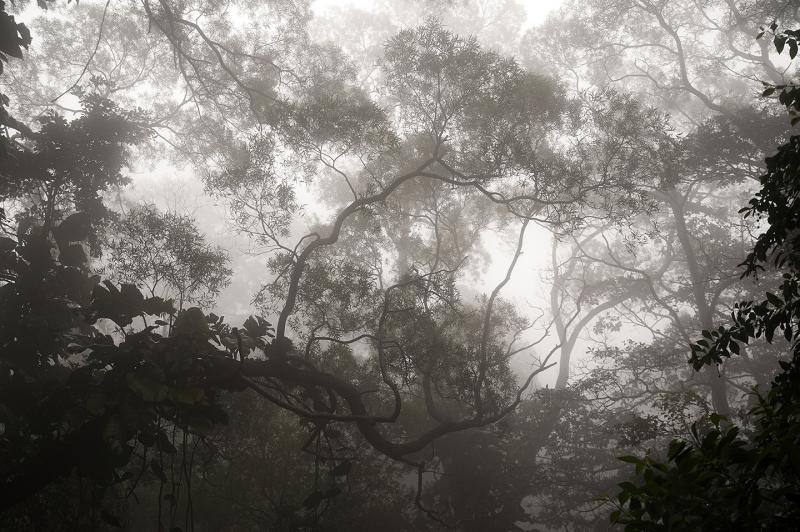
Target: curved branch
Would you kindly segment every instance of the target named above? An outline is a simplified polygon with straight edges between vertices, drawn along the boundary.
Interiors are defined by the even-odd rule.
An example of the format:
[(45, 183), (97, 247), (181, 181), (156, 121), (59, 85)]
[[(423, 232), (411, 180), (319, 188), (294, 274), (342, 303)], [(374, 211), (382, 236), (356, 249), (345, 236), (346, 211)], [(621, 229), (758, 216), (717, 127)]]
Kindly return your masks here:
[(496, 285), (487, 301), (481, 338), (480, 351), (481, 360), (478, 377), (475, 388), (475, 409), (478, 416), (482, 415), (483, 406), (482, 399), (482, 389), (488, 364), (487, 347), (490, 334), (492, 312), (494, 303), (500, 291), (509, 281), (518, 261), (519, 257), (521, 256), (525, 233), (529, 222), (527, 218), (523, 221), (518, 238), (515, 253), (504, 278)]
[(74, 83), (72, 83), (67, 89), (51, 100), (54, 102), (70, 92), (76, 87), (86, 73), (90, 65), (97, 53), (102, 38), (104, 25), (108, 8), (111, 0), (107, 0), (104, 7), (96, 41), (94, 48), (86, 62), (79, 76)]
[(429, 158), (416, 169), (400, 176), (393, 181), (379, 193), (358, 199), (349, 204), (336, 218), (328, 236), (314, 240), (308, 244), (298, 256), (291, 273), (285, 304), (280, 314), (276, 328), (276, 338), (285, 338), (286, 322), (294, 309), (299, 288), (299, 283), (306, 264), (311, 255), (320, 247), (331, 245), (337, 242), (344, 222), (352, 215), (366, 206), (384, 201), (399, 187), (404, 183), (416, 177), (420, 177), (424, 171), (434, 160)]
[(409, 441), (398, 443), (390, 440), (383, 436), (376, 426), (380, 423), (392, 423), (391, 417), (370, 415), (362, 399), (362, 393), (353, 384), (321, 371), (294, 367), (283, 361), (244, 360), (241, 370), (241, 375), (234, 375), (244, 386), (252, 387), (252, 377), (266, 377), (304, 386), (317, 386), (333, 391), (345, 400), (351, 414), (345, 416), (321, 413), (310, 414), (300, 409), (296, 413), (301, 416), (310, 418), (353, 421), (367, 442), (380, 452), (391, 458), (398, 459), (425, 449), (429, 444), (446, 434), (489, 425), (503, 418), (517, 407), (523, 395), (536, 375), (554, 366), (556, 364), (542, 365), (530, 373), (522, 387), (518, 390), (515, 400), (489, 417), (477, 416), (459, 421), (442, 423)]

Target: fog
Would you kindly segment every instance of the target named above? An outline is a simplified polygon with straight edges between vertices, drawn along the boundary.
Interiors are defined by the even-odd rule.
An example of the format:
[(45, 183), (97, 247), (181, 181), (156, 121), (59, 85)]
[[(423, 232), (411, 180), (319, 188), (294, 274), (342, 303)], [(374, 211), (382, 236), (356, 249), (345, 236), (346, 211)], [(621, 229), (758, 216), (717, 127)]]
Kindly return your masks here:
[(796, 2), (751, 1), (293, 0), (38, 1), (0, 6), (0, 530), (324, 531), (789, 530), (795, 527), (800, 481), (800, 372), (796, 352), (800, 298), (796, 261), (800, 99), (795, 58), (800, 37)]

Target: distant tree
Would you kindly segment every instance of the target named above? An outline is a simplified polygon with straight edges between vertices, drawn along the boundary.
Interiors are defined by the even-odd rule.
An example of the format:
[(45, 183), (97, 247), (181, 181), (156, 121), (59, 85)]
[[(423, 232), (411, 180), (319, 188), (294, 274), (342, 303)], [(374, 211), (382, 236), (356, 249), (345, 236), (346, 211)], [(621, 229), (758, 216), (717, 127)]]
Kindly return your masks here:
[[(531, 62), (539, 61), (543, 69), (565, 64), (569, 69), (579, 91), (591, 87), (621, 86), (648, 103), (671, 113), (677, 122), (698, 125), (714, 115), (722, 115), (738, 126), (759, 126), (749, 113), (738, 115), (737, 111), (751, 105), (751, 99), (761, 80), (774, 84), (783, 84), (793, 77), (793, 70), (784, 68), (771, 52), (768, 39), (753, 40), (758, 28), (778, 18), (783, 21), (797, 20), (797, 5), (776, 0), (762, 0), (740, 4), (717, 0), (699, 3), (688, 0), (658, 1), (653, 0), (608, 2), (591, 0), (587, 2), (568, 2), (553, 13), (543, 28), (530, 31), (528, 38), (537, 53), (529, 55)], [(755, 135), (753, 139), (765, 151), (775, 146)], [(554, 38), (567, 45), (553, 47)]]
[[(716, 321), (730, 312), (733, 302), (753, 288), (752, 283), (738, 281), (737, 264), (742, 261), (751, 243), (752, 228), (735, 213), (739, 204), (754, 193), (763, 156), (785, 139), (787, 121), (752, 98), (761, 78), (780, 84), (788, 72), (780, 68), (765, 39), (755, 41), (753, 29), (778, 12), (782, 18), (796, 16), (796, 9), (777, 1), (753, 2), (742, 6), (727, 2), (632, 2), (623, 0), (619, 2), (593, 2), (565, 6), (559, 15), (553, 15), (541, 31), (530, 31), (529, 40), (536, 52), (551, 59), (545, 68), (555, 68), (575, 80), (575, 92), (582, 95), (614, 87), (628, 92), (669, 120), (665, 130), (650, 141), (662, 143), (657, 156), (649, 159), (649, 169), (654, 179), (642, 186), (657, 209), (634, 229), (649, 239), (651, 252), (670, 260), (670, 266), (657, 277), (647, 273), (650, 297), (631, 306), (618, 308), (617, 315), (646, 334), (659, 338), (661, 349), (652, 351), (678, 361), (689, 340), (689, 330), (712, 328)], [(734, 415), (744, 382), (769, 379), (769, 364), (750, 356), (722, 368), (705, 370), (705, 395), (715, 411)], [(642, 277), (650, 254), (616, 253), (597, 262), (607, 268)], [(556, 34), (565, 46), (551, 45)], [(643, 362), (647, 357), (622, 349)], [(679, 364), (678, 373), (687, 371)]]
[[(779, 530), (796, 527), (800, 497), (800, 348), (800, 266), (797, 234), (800, 229), (800, 211), (796, 202), (800, 191), (800, 136), (794, 135), (766, 160), (767, 169), (760, 179), (761, 189), (740, 212), (745, 216), (766, 224), (742, 266), (747, 267), (743, 276), (755, 276), (774, 267), (783, 272), (782, 281), (775, 293), (767, 292), (761, 301), (742, 301), (733, 307), (730, 325), (702, 331), (703, 338), (692, 345), (691, 365), (698, 371), (707, 366), (718, 367), (726, 360), (742, 357), (748, 344), (762, 337), (770, 344), (782, 336), (789, 343), (788, 360), (779, 361), (781, 370), (766, 392), (756, 387), (751, 391), (756, 403), (749, 413), (748, 425), (740, 426), (713, 412), (704, 425), (692, 425), (691, 438), (673, 440), (666, 450), (643, 457), (627, 456), (619, 458), (635, 465), (635, 482), (621, 482), (621, 492), (611, 502), (618, 507), (611, 515), (612, 522), (626, 525), (626, 530)], [(781, 86), (781, 101), (795, 118), (800, 103), (794, 95), (795, 87)], [(796, 31), (777, 33), (773, 42), (780, 54), (787, 40), (796, 38)], [(790, 41), (789, 55), (793, 60), (797, 52), (797, 41)], [(766, 97), (777, 88), (765, 90)]]
[(800, 137), (794, 136), (774, 156), (767, 159), (767, 171), (761, 179), (762, 189), (744, 211), (744, 215), (766, 219), (769, 223), (746, 262), (748, 274), (752, 275), (768, 266), (776, 266), (784, 270), (783, 281), (777, 293), (768, 292), (762, 302), (743, 301), (734, 308), (731, 324), (703, 332), (704, 338), (692, 346), (692, 363), (695, 369), (722, 364), (725, 359), (739, 356), (746, 345), (761, 336), (769, 342), (781, 336), (792, 342), (788, 361), (780, 361), (781, 371), (766, 392), (755, 389), (757, 404), (750, 412), (752, 429), (740, 428), (714, 412), (709, 418), (710, 426), (692, 426), (692, 439), (674, 439), (665, 452), (652, 453), (642, 458), (630, 456), (620, 458), (636, 466), (636, 481), (619, 484), (622, 490), (613, 502), (619, 507), (611, 515), (612, 522), (624, 524), (627, 530), (782, 530), (794, 528), (799, 517), (800, 487), (800, 344), (797, 340), (800, 329), (800, 275), (798, 271), (798, 242), (795, 236), (800, 226), (796, 199), (800, 193)]
[(135, 206), (111, 226), (108, 247), (110, 253), (108, 266), (110, 278), (118, 282), (133, 284), (141, 287), (154, 296), (175, 300), (179, 311), (190, 303), (207, 309), (212, 304), (221, 290), (230, 283), (231, 272), (227, 252), (221, 248), (209, 245), (196, 227), (192, 217), (169, 213), (160, 213), (154, 205)]

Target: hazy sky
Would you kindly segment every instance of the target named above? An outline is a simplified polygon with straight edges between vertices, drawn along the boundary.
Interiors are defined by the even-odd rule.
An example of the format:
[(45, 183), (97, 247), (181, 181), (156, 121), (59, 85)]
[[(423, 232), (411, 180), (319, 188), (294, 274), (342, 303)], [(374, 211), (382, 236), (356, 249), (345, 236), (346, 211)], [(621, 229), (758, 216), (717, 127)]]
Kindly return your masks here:
[[(523, 26), (523, 30), (542, 22), (548, 13), (562, 3), (562, 0), (521, 0), (519, 3), (523, 4), (526, 10), (528, 18)], [(372, 0), (316, 0), (314, 3), (314, 10), (324, 10), (329, 7), (354, 6), (363, 9), (368, 9), (373, 2)]]
[(547, 14), (561, 4), (561, 0), (523, 0), (521, 3), (523, 4), (526, 10), (528, 18), (526, 22), (523, 26), (525, 29), (543, 22)]

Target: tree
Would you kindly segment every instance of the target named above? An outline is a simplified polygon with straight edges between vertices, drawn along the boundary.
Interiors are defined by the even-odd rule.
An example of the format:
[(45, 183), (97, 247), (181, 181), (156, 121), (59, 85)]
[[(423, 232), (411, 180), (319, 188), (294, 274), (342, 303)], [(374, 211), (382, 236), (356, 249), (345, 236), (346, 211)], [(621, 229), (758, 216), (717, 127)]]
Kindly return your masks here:
[[(566, 225), (578, 222), (586, 204), (607, 205), (606, 196), (635, 188), (621, 176), (593, 173), (579, 165), (578, 154), (553, 142), (570, 109), (552, 80), (525, 72), (514, 61), (481, 49), (474, 40), (459, 38), (431, 20), (422, 27), (403, 31), (387, 46), (385, 72), (389, 100), (396, 104), (392, 116), (330, 68), (317, 75), (276, 127), (249, 135), (253, 142), (273, 141), (271, 153), (306, 162), (308, 176), (325, 166), (343, 180), (351, 195), (328, 223), (288, 247), (278, 237), (294, 205), (276, 169), (247, 150), (229, 166), (211, 169), (226, 195), (261, 184), (263, 204), (277, 209), (273, 216), (251, 209), (243, 221), (256, 224), (257, 235), (280, 250), (272, 262), (276, 275), (270, 294), (278, 304), (268, 309), (278, 315), (274, 332), (264, 319), (252, 317), (237, 329), (193, 306), (177, 315), (170, 336), (156, 335), (155, 328), (175, 311), (159, 297), (144, 297), (134, 285), (97, 284), (87, 275), (84, 259), (68, 263), (64, 252), (86, 237), (86, 213), (74, 213), (59, 223), (46, 216), (5, 246), (7, 309), (27, 309), (31, 300), (41, 305), (7, 316), (4, 349), (9, 408), (21, 422), (3, 434), (18, 459), (8, 461), (2, 491), (4, 504), (12, 505), (75, 470), (103, 487), (136, 485), (136, 476), (120, 474), (123, 469), (149, 471), (165, 485), (167, 477), (162, 455), (181, 456), (194, 437), (225, 419), (219, 408), (219, 392), (246, 388), (311, 425), (310, 443), (320, 444), (335, 424), (347, 423), (381, 455), (414, 464), (422, 476), (426, 465), (421, 453), (443, 435), (492, 424), (516, 408), (536, 374), (548, 367), (542, 362), (518, 385), (508, 366), (514, 335), (524, 324), (513, 308), (499, 297), (521, 254), (527, 228), (532, 222)], [(398, 193), (426, 183), (444, 200), (432, 210), (450, 215), (465, 201), (484, 201), (498, 221), (518, 230), (505, 277), (487, 294), (471, 305), (462, 304), (456, 282), (462, 263), (463, 245), (442, 246), (410, 256), (407, 271), (390, 278), (362, 267), (376, 256), (351, 253), (352, 248), (387, 250), (382, 230), (363, 231)], [(430, 206), (409, 202), (415, 219), (412, 230), (432, 244), (458, 240), (456, 232), (440, 239), (438, 220), (415, 216)], [(149, 15), (163, 30), (185, 25), (213, 53), (224, 49), (166, 7)], [(355, 380), (337, 362), (352, 368), (357, 358), (350, 345), (368, 339), (368, 360)], [(182, 40), (172, 42), (181, 68), (205, 70), (206, 61), (195, 61)], [(116, 174), (100, 163), (87, 166), (81, 176), (64, 171), (65, 183)], [(64, 323), (38, 315), (42, 302), (58, 299)], [(122, 333), (115, 341), (92, 326), (100, 317), (114, 321)], [(36, 420), (26, 407), (33, 403), (60, 405)], [(41, 149), (18, 172), (39, 166), (48, 153)], [(327, 499), (324, 491), (311, 498), (307, 507), (314, 511)], [(91, 160), (81, 145), (69, 154), (83, 164)], [(112, 136), (102, 146), (119, 148), (126, 137)], [(336, 166), (345, 160), (361, 166), (356, 174)], [(71, 280), (49, 293), (50, 282), (65, 275)], [(423, 416), (408, 416), (408, 403), (422, 406)], [(21, 382), (20, 363), (30, 368), (31, 379)], [(67, 129), (91, 122), (56, 120)], [(342, 457), (324, 454), (320, 457), (339, 467)], [(240, 89), (239, 74), (226, 72)], [(142, 318), (143, 330), (132, 326), (134, 318)], [(70, 295), (75, 283), (87, 291)], [(68, 413), (71, 422), (55, 431)], [(86, 357), (70, 365), (71, 355)], [(258, 92), (248, 91), (251, 105)], [(26, 189), (13, 192), (26, 199)]]
[[(526, 484), (541, 473), (544, 484), (557, 492), (566, 472), (588, 480), (547, 507), (569, 512), (597, 485), (608, 485), (616, 447), (661, 437), (672, 429), (646, 413), (653, 398), (697, 391), (697, 404), (705, 406), (707, 390), (722, 411), (730, 396), (715, 371), (707, 381), (684, 383), (683, 333), (725, 311), (734, 290), (729, 283), (738, 240), (729, 210), (719, 208), (721, 181), (733, 185), (721, 192), (734, 203), (735, 187), (752, 175), (759, 144), (767, 138), (761, 114), (735, 111), (757, 126), (749, 130), (716, 117), (674, 132), (671, 121), (635, 98), (609, 89), (568, 96), (557, 80), (527, 72), (516, 62), (481, 48), (476, 40), (456, 36), (433, 19), (389, 41), (371, 83), (334, 47), (310, 45), (303, 2), (275, 10), (277, 4), (240, 3), (236, 8), (164, 1), (121, 12), (117, 6), (90, 8), (100, 32), (79, 34), (74, 21), (47, 22), (68, 30), (79, 48), (75, 91), (87, 73), (96, 93), (122, 99), (152, 88), (142, 67), (170, 73), (184, 98), (126, 122), (161, 134), (179, 153), (201, 164), (208, 191), (226, 201), (236, 227), (249, 235), (268, 268), (262, 290), (254, 297), (261, 313), (276, 318), (274, 332), (261, 317), (234, 328), (194, 307), (175, 317), (174, 334), (157, 335), (152, 327), (173, 318), (157, 296), (169, 283), (182, 303), (200, 297), (191, 288), (204, 285), (209, 295), (224, 283), (226, 264), (192, 229), (177, 234), (184, 220), (139, 208), (117, 225), (128, 235), (115, 241), (119, 280), (148, 284), (149, 298), (130, 285), (97, 285), (91, 298), (65, 301), (85, 337), (71, 337), (70, 328), (52, 330), (63, 345), (47, 348), (59, 371), (78, 371), (67, 367), (64, 346), (87, 347), (93, 356), (98, 316), (113, 319), (122, 330), (107, 358), (76, 363), (91, 375), (91, 383), (63, 404), (87, 404), (99, 383), (124, 383), (105, 400), (111, 408), (134, 409), (147, 421), (126, 426), (116, 444), (129, 447), (131, 455), (119, 458), (118, 474), (126, 469), (137, 475), (108, 481), (108, 468), (97, 482), (132, 490), (137, 476), (154, 478), (159, 525), (180, 526), (182, 518), (175, 509), (180, 502), (191, 516), (191, 499), (182, 495), (198, 476), (184, 467), (209, 426), (223, 421), (217, 409), (222, 391), (247, 389), (273, 406), (259, 411), (279, 425), (295, 415), (307, 431), (306, 448), (315, 448), (313, 463), (298, 461), (297, 471), (342, 470), (364, 440), (378, 453), (417, 468), (419, 489), (431, 485), (433, 494), (414, 499), (436, 519), (466, 519), (485, 528), (487, 513), (506, 526), (520, 515), (515, 503), (499, 508), (493, 502), (527, 495)], [(621, 242), (577, 241), (566, 264), (554, 264), (560, 284), (553, 289), (557, 343), (563, 357), (556, 389), (523, 400), (535, 376), (550, 366), (550, 357), (540, 360), (520, 384), (508, 364), (531, 324), (502, 296), (536, 222), (566, 234), (586, 227), (594, 218), (631, 223), (636, 231), (657, 220), (659, 233), (642, 239), (642, 248), (664, 253), (650, 264), (626, 254)], [(653, 342), (608, 343), (595, 351), (607, 365), (583, 376), (569, 367), (579, 336), (612, 310), (618, 318), (636, 319), (637, 310), (645, 311), (641, 325), (659, 339)], [(36, 242), (43, 256), (58, 253), (62, 219), (80, 208), (71, 195), (31, 212), (31, 229), (9, 243), (8, 285), (23, 284), (17, 252)], [(307, 501), (284, 515), (281, 503), (265, 509), (251, 501), (230, 504), (232, 508), (263, 512), (263, 523), (309, 524), (335, 504), (337, 476), (317, 475), (310, 495), (299, 481), (294, 495)], [(452, 435), (479, 428), (466, 437), (489, 452), (498, 472), (516, 470), (510, 458), (534, 449), (525, 474), (499, 489), (502, 478), (469, 475), (464, 443)], [(508, 262), (497, 283), (483, 294), (469, 283), (486, 268), (485, 236), (493, 232), (508, 234)], [(64, 450), (83, 426), (102, 457), (113, 440), (98, 431), (111, 425), (91, 412), (53, 438), (53, 448)], [(489, 428), (523, 403), (527, 409), (511, 436)], [(188, 241), (213, 267), (194, 269), (175, 241)], [(251, 460), (255, 451), (233, 433), (225, 448)], [(636, 227), (632, 215), (644, 206), (659, 205), (661, 211)], [(9, 493), (27, 478), (26, 464), (10, 472)], [(223, 462), (213, 464), (219, 475), (250, 472)], [(129, 36), (153, 24), (145, 46)], [(71, 266), (92, 286), (81, 255)], [(175, 249), (174, 258), (145, 256), (157, 248)], [(34, 202), (28, 188), (8, 193), (25, 202)], [(65, 184), (92, 174), (93, 167), (68, 175)], [(726, 378), (756, 373), (727, 367)], [(674, 408), (682, 421), (695, 403)], [(230, 18), (230, 12), (246, 13), (240, 28)], [(173, 501), (164, 517), (163, 489)], [(669, 9), (644, 9), (657, 18)], [(666, 27), (684, 23), (682, 11)], [(454, 477), (474, 481), (466, 490)], [(328, 446), (333, 433), (346, 435)], [(542, 431), (525, 442), (526, 431)]]
[[(753, 428), (747, 432), (715, 412), (708, 417), (711, 425), (705, 430), (693, 424), (691, 440), (674, 439), (669, 445), (665, 457), (649, 455), (643, 458), (629, 456), (620, 458), (636, 465), (636, 475), (644, 478), (639, 485), (629, 482), (620, 484), (622, 490), (614, 501), (618, 508), (611, 515), (612, 522), (622, 523), (632, 530), (730, 529), (734, 528), (775, 529), (791, 527), (797, 516), (800, 443), (797, 407), (800, 384), (798, 377), (797, 307), (799, 294), (796, 255), (797, 208), (794, 201), (798, 190), (798, 150), (800, 138), (793, 136), (779, 148), (777, 154), (766, 159), (767, 169), (760, 179), (761, 189), (740, 213), (768, 223), (742, 265), (747, 267), (743, 276), (756, 275), (770, 266), (785, 270), (777, 295), (769, 291), (761, 302), (743, 301), (735, 305), (730, 317), (732, 324), (703, 332), (703, 339), (692, 345), (691, 365), (697, 370), (708, 365), (721, 365), (723, 360), (742, 356), (744, 346), (761, 337), (772, 344), (779, 329), (790, 344), (790, 358), (779, 362), (782, 371), (776, 376), (765, 397), (757, 387), (752, 390), (757, 405), (749, 412)], [(787, 95), (780, 100), (796, 113), (797, 102)], [(776, 37), (775, 43), (780, 54), (785, 42)], [(796, 53), (796, 43), (790, 52), (792, 59)], [(790, 94), (793, 87), (783, 87), (783, 91)]]
[(128, 182), (122, 171), (126, 161), (129, 147), (144, 140), (148, 133), (139, 126), (140, 112), (121, 110), (113, 103), (96, 95), (87, 95), (83, 101), (84, 111), (74, 120), (70, 121), (52, 112), (45, 113), (39, 120), (40, 128), (35, 132), (25, 127), (15, 139), (13, 151), (9, 150), (0, 162), (0, 196), (5, 206), (5, 211), (17, 218), (21, 232), (38, 221), (45, 232), (50, 231), (70, 212), (81, 211), (92, 228), (89, 241), (95, 255), (99, 252), (98, 231), (114, 217), (103, 203), (101, 196), (103, 192)]
[(231, 271), (228, 267), (229, 259), (225, 250), (207, 244), (190, 217), (169, 213), (161, 213), (153, 205), (135, 206), (121, 219), (114, 224), (108, 246), (110, 253), (109, 270), (110, 278), (118, 282), (132, 284), (146, 289), (151, 295), (177, 300), (177, 310), (181, 312), (186, 304), (193, 303), (203, 308), (209, 308), (220, 291), (229, 283)]
[[(8, 62), (9, 57), (22, 58), (22, 48), (27, 49), (31, 42), (30, 32), (25, 25), (16, 22), (14, 17), (5, 12), (5, 2), (0, 4), (0, 28), (5, 37), (0, 49), (0, 74), (3, 74), (4, 63)], [(8, 127), (21, 132), (29, 132), (29, 128), (11, 116), (6, 108), (10, 102), (7, 95), (0, 93), (0, 124), (5, 128), (0, 140), (0, 155), (7, 156), (12, 140), (8, 136)]]
[[(4, 200), (23, 200), (37, 208), (40, 182), (58, 182), (44, 204), (50, 209), (28, 209), (14, 236), (2, 237), (0, 344), (0, 400), (2, 404), (3, 506), (4, 510), (30, 498), (61, 479), (76, 474), (91, 481), (94, 500), (111, 487), (125, 481), (119, 471), (131, 462), (135, 444), (170, 452), (162, 423), (166, 419), (187, 431), (199, 425), (217, 423), (225, 417), (216, 402), (217, 384), (197, 380), (196, 371), (206, 371), (209, 365), (186, 353), (203, 352), (203, 331), (186, 326), (190, 317), (182, 315), (175, 323), (176, 335), (159, 343), (152, 326), (136, 331), (127, 328), (135, 318), (175, 313), (170, 304), (157, 297), (145, 298), (134, 285), (98, 285), (98, 279), (89, 274), (88, 256), (82, 247), (93, 234), (92, 216), (84, 210), (63, 216), (81, 204), (87, 191), (89, 205), (99, 207), (94, 212), (106, 212), (96, 193), (114, 176), (118, 177), (128, 136), (122, 134), (81, 144), (58, 156), (72, 142), (110, 132), (136, 130), (126, 122), (126, 114), (114, 115), (114, 105), (102, 104), (99, 116), (79, 117), (69, 123), (58, 117), (44, 123), (59, 125), (37, 131), (30, 146), (18, 147), (14, 158), (2, 161), (14, 180)], [(112, 320), (125, 335), (121, 341), (100, 333), (93, 325), (100, 318)], [(95, 513), (79, 502), (75, 526), (84, 528)], [(154, 472), (160, 467), (158, 462), (146, 461)], [(13, 526), (31, 525), (24, 517)]]
[[(739, 7), (729, 3), (655, 2), (622, 2), (600, 2), (565, 8), (560, 17), (553, 17), (544, 30), (528, 36), (534, 50), (554, 60), (549, 64), (575, 79), (578, 95), (611, 86), (634, 93), (643, 102), (670, 113), (669, 130), (660, 136), (666, 158), (652, 161), (657, 183), (643, 187), (658, 208), (638, 230), (643, 234), (661, 231), (673, 264), (658, 278), (649, 279), (653, 290), (649, 304), (627, 313), (630, 322), (663, 336), (662, 324), (669, 322), (676, 349), (685, 349), (688, 330), (711, 328), (718, 317), (729, 313), (732, 302), (753, 287), (737, 281), (736, 265), (745, 256), (751, 230), (734, 212), (750, 193), (743, 189), (755, 184), (763, 155), (786, 135), (785, 120), (750, 100), (755, 78), (779, 80), (784, 76), (765, 42), (753, 40), (750, 33), (770, 12), (790, 17), (792, 10), (763, 1)], [(747, 356), (737, 368), (729, 364), (719, 374), (708, 370), (706, 379), (714, 409), (729, 416), (736, 410), (735, 396), (744, 380), (765, 378), (759, 362)], [(636, 271), (636, 262), (618, 255), (605, 266)], [(553, 47), (548, 39), (558, 32), (569, 46)], [(687, 315), (687, 306), (695, 310)]]
[[(628, 226), (633, 239), (615, 238), (617, 227), (597, 237), (597, 244), (585, 241), (574, 253), (573, 259), (557, 266), (575, 275), (552, 308), (572, 310), (571, 304), (588, 314), (620, 295), (620, 284), (593, 300), (587, 294), (593, 280), (619, 280), (636, 294), (607, 310), (607, 319), (595, 322), (589, 350), (592, 357), (583, 368), (560, 367), (560, 374), (573, 376), (568, 390), (550, 393), (529, 408), (538, 413), (538, 404), (550, 404), (554, 417), (538, 416), (529, 424), (528, 451), (541, 451), (537, 459), (527, 464), (530, 488), (518, 490), (518, 499), (530, 494), (532, 525), (568, 522), (578, 529), (592, 526), (586, 514), (592, 499), (612, 486), (620, 468), (611, 458), (648, 445), (660, 446), (673, 436), (689, 436), (689, 426), (699, 416), (717, 406), (728, 406), (731, 417), (747, 410), (747, 399), (737, 396), (754, 383), (770, 381), (780, 346), (749, 345), (745, 356), (726, 362), (723, 371), (709, 370), (707, 379), (701, 379), (685, 365), (692, 330), (702, 329), (699, 319), (712, 324), (729, 313), (738, 299), (752, 297), (760, 290), (748, 281), (740, 283), (736, 266), (744, 257), (749, 243), (748, 226), (735, 213), (748, 194), (744, 188), (757, 179), (763, 150), (780, 141), (784, 120), (768, 111), (745, 111), (745, 92), (737, 92), (741, 101), (720, 99), (719, 103), (730, 107), (737, 120), (726, 115), (699, 119), (692, 98), (679, 98), (662, 86), (650, 91), (646, 84), (627, 84), (628, 76), (614, 84), (639, 92), (633, 103), (658, 102), (673, 111), (678, 105), (688, 117), (668, 117), (653, 109), (665, 126), (634, 138), (640, 143), (635, 157), (620, 157), (620, 161), (640, 161), (652, 179), (642, 185), (655, 208)], [(602, 77), (599, 70), (584, 77), (583, 65), (614, 54), (613, 44), (619, 23), (609, 12), (624, 8), (623, 4), (597, 3), (579, 32), (571, 33), (570, 23), (586, 12), (575, 7), (553, 22), (554, 37), (569, 45), (554, 47), (552, 38), (546, 44), (545, 54), (574, 54), (575, 61), (550, 62), (561, 65), (566, 79), (577, 70), (582, 88)], [(643, 54), (637, 46), (659, 34), (650, 27), (633, 25), (619, 38), (636, 42), (631, 48), (640, 58)], [(702, 7), (662, 5), (667, 25), (689, 27), (682, 11)], [(579, 329), (564, 334), (556, 349), (569, 358), (571, 341), (581, 333)], [(713, 87), (739, 91), (740, 87), (726, 79), (721, 68), (716, 79)], [(568, 314), (561, 322), (570, 326), (583, 323), (581, 314)], [(613, 329), (618, 326), (638, 340), (626, 342)], [(629, 333), (632, 323), (653, 340), (638, 341), (639, 333)], [(687, 32), (682, 38), (696, 38), (699, 47), (714, 42)], [(724, 378), (724, 389), (710, 396), (709, 389)], [(575, 91), (585, 100), (603, 90)], [(587, 479), (586, 486), (563, 482), (563, 478)], [(652, 67), (671, 68), (672, 64), (659, 57)], [(607, 61), (610, 68), (632, 67), (630, 63)], [(638, 118), (623, 122), (631, 127), (647, 122)], [(652, 145), (659, 145), (658, 156), (649, 158)], [(692, 76), (692, 83), (706, 82), (707, 77)], [(631, 13), (641, 9), (641, 4), (628, 6)], [(552, 479), (550, 492), (540, 488)], [(703, 70), (695, 64), (691, 58), (688, 67)], [(596, 520), (602, 512), (588, 513)]]
[[(698, 124), (714, 115), (721, 115), (738, 125), (756, 124), (748, 114), (736, 115), (737, 109), (748, 105), (752, 94), (752, 81), (759, 79), (779, 84), (792, 75), (780, 66), (765, 40), (753, 40), (756, 28), (778, 18), (797, 17), (796, 7), (769, 0), (739, 5), (717, 0), (700, 4), (686, 1), (660, 2), (647, 1), (594, 2), (564, 6), (559, 15), (554, 14), (547, 28), (538, 34), (530, 33), (530, 39), (542, 43), (535, 49), (553, 59), (552, 64), (572, 65), (572, 76), (581, 88), (587, 88), (587, 83), (598, 86), (623, 85), (646, 101), (671, 113), (690, 124)], [(547, 47), (541, 46), (557, 32), (571, 46)], [(764, 141), (760, 148), (767, 150), (773, 147)]]
[[(756, 391), (757, 404), (751, 411), (753, 430), (748, 433), (715, 413), (709, 417), (711, 424), (706, 430), (693, 425), (691, 440), (672, 440), (665, 456), (652, 454), (643, 458), (629, 456), (620, 458), (636, 465), (637, 483), (620, 483), (622, 490), (615, 501), (619, 507), (610, 518), (632, 530), (682, 530), (779, 529), (792, 527), (797, 518), (798, 487), (800, 478), (800, 426), (798, 422), (798, 398), (800, 391), (798, 342), (791, 345), (789, 361), (780, 361), (781, 370), (765, 396)], [(723, 359), (738, 356), (743, 346), (762, 336), (770, 343), (780, 329), (789, 342), (798, 335), (798, 275), (795, 261), (796, 243), (792, 236), (796, 231), (798, 213), (794, 201), (798, 191), (797, 168), (800, 157), (800, 137), (794, 136), (774, 156), (767, 159), (767, 171), (761, 179), (762, 189), (744, 210), (745, 216), (766, 217), (770, 226), (759, 237), (753, 252), (748, 257), (746, 274), (753, 274), (769, 264), (783, 268), (785, 273), (778, 295), (768, 292), (762, 302), (740, 302), (731, 314), (732, 324), (703, 332), (704, 339), (693, 345), (692, 363), (695, 369), (722, 363)]]

